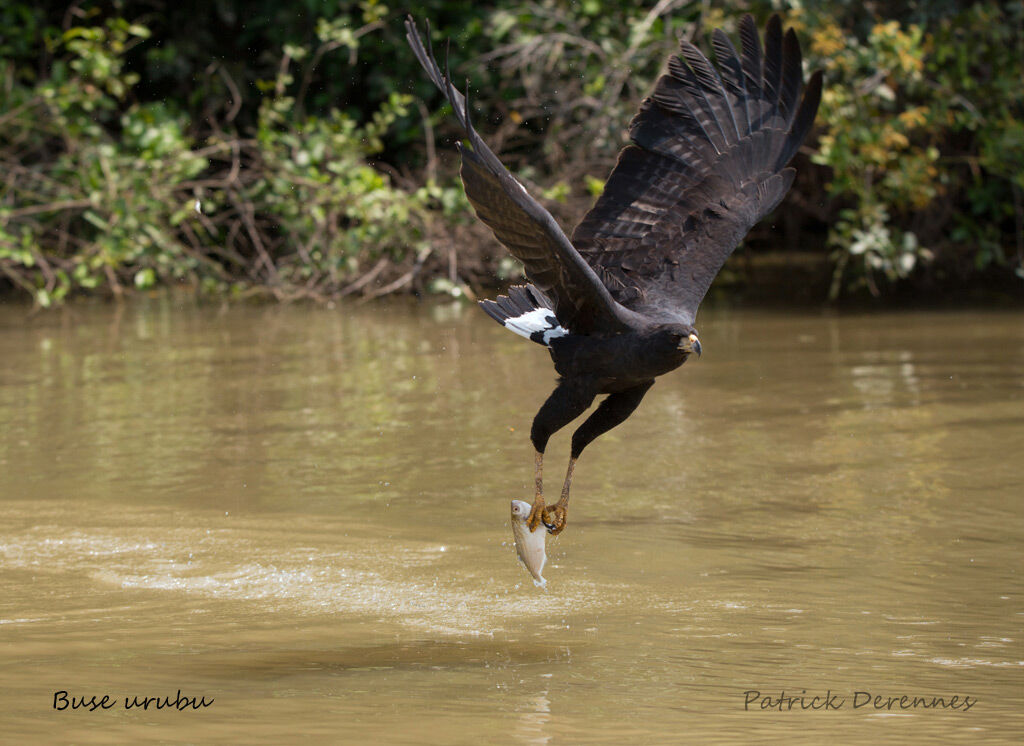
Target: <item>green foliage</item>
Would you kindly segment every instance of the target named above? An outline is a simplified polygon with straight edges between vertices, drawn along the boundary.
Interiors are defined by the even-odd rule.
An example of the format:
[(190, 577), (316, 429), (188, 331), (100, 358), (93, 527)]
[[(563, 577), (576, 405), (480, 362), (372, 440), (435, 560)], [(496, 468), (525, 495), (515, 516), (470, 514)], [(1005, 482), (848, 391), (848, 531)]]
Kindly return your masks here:
[[(0, 187), (0, 272), (34, 295), (41, 306), (61, 301), (73, 288), (91, 289), (150, 264), (166, 271), (180, 271), (181, 260), (169, 225), (166, 202), (174, 199), (174, 187), (183, 180), (194, 177), (207, 166), (206, 160), (192, 152), (182, 117), (157, 103), (122, 105), (137, 76), (123, 69), (123, 55), (133, 44), (148, 36), (147, 29), (116, 19), (101, 26), (68, 29), (57, 44), (52, 76), (30, 89), (15, 88), (5, 93), (17, 104), (9, 110), (0, 138), (5, 161), (14, 161), (13, 176)], [(120, 142), (110, 137), (108, 127), (116, 124), (122, 131)]]
[(623, 142), (622, 131), (635, 112), (636, 103), (650, 90), (668, 55), (675, 50), (678, 35), (692, 29), (701, 7), (680, 0), (649, 6), (627, 2), (568, 2), (564, 0), (543, 0), (494, 11), (486, 29), (492, 54), (506, 83), (499, 108), (526, 131), (544, 132), (540, 143), (531, 143), (531, 163), (536, 166), (536, 151), (544, 152), (546, 171), (569, 172), (574, 182), (582, 179), (587, 168), (609, 171)]
[[(321, 298), (424, 287), (458, 296), (467, 284), (515, 279), (520, 271), (475, 223), (457, 180), (449, 141), (460, 133), (404, 43), (403, 9), (372, 0), (170, 2), (161, 0), (76, 5), (74, 11), (16, 0), (1, 6), (0, 52), (0, 281), (30, 293), (41, 306), (58, 303), (74, 290), (122, 293), (182, 281), (211, 292)], [(782, 11), (801, 36), (807, 69), (822, 68), (827, 75), (816, 140), (806, 146), (793, 196), (754, 235), (750, 247), (779, 246), (770, 224), (783, 223), (801, 244), (787, 248), (828, 255), (835, 269), (831, 293), (889, 292), (901, 284), (963, 282), (1024, 272), (1024, 125), (1022, 6), (989, 1), (886, 6), (791, 0)], [(493, 7), (463, 0), (426, 0), (413, 9), (419, 21), (431, 19), (434, 45), (441, 55), (450, 38), (453, 77), (469, 78), (476, 121), (503, 158), (568, 225), (600, 194), (637, 103), (650, 89), (680, 33), (702, 45), (710, 28), (721, 27), (734, 36), (740, 13), (750, 10), (763, 23), (778, 1), (752, 0), (745, 6), (666, 0), (641, 5), (623, 0), (536, 0)]]
[[(410, 251), (424, 263), (435, 215), (452, 216), (466, 208), (461, 190), (432, 183), (413, 190), (396, 189), (388, 176), (370, 164), (397, 119), (407, 113), (411, 96), (395, 93), (364, 122), (336, 109), (318, 117), (297, 114), (289, 63), (307, 56), (310, 50), (292, 45), (284, 50), (276, 79), (263, 95), (253, 140), (214, 132), (202, 144), (189, 134), (188, 116), (164, 102), (128, 103), (139, 76), (125, 68), (125, 52), (150, 34), (145, 27), (116, 18), (101, 25), (69, 28), (55, 47), (51, 75), (34, 86), (20, 85), (6, 89), (0, 152), (13, 167), (13, 177), (0, 184), (0, 272), (45, 307), (63, 300), (72, 291), (106, 287), (118, 295), (130, 286), (143, 291), (161, 282), (188, 280), (197, 287), (221, 292), (266, 288), (278, 297), (339, 295), (378, 257), (387, 254), (397, 267)], [(356, 38), (336, 22), (320, 24), (328, 43)]]
[(924, 105), (908, 107), (907, 99), (931, 98), (923, 82), (924, 50), (922, 29), (912, 25), (905, 30), (895, 21), (874, 25), (864, 43), (846, 36), (833, 20), (825, 20), (813, 35), (810, 52), (820, 59), (829, 83), (823, 92), (820, 116), (828, 128), (820, 137), (814, 162), (833, 167), (830, 194), (853, 199), (854, 206), (842, 208), (830, 231), (829, 243), (837, 249), (837, 270), (830, 295), (837, 296), (843, 272), (851, 260), (863, 262), (858, 268), (867, 283), (873, 283), (873, 273), (880, 272), (890, 281), (908, 276), (920, 258), (931, 259), (930, 251), (919, 246), (917, 236), (893, 221), (893, 213), (903, 214), (927, 207), (939, 191), (938, 149), (926, 141), (915, 137), (929, 121), (930, 110)]
[[(830, 296), (837, 297), (844, 285), (855, 290), (862, 283), (877, 295), (879, 278), (891, 283), (910, 276), (921, 262), (930, 263), (940, 251), (973, 254), (976, 270), (1011, 264), (1001, 246), (1022, 242), (1020, 190), (1024, 176), (1022, 73), (1020, 27), (1022, 11), (991, 2), (971, 4), (958, 13), (924, 20), (928, 25), (876, 20), (862, 37), (842, 26), (855, 21), (842, 16), (831, 3), (816, 12), (795, 14), (811, 33), (810, 64), (825, 69), (827, 82), (818, 121), (824, 126), (813, 161), (831, 168), (828, 192), (840, 208), (828, 234), (837, 264)], [(1023, 258), (1018, 250), (1018, 273)]]

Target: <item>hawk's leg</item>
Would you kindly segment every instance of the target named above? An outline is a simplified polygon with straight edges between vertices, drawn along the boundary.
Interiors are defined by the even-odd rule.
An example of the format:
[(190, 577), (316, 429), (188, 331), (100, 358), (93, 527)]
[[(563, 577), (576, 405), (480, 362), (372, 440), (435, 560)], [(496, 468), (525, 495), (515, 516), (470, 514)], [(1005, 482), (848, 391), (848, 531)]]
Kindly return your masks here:
[(527, 524), (532, 532), (540, 525), (544, 506), (542, 483), (543, 455), (550, 436), (577, 417), (591, 405), (595, 395), (589, 388), (572, 383), (562, 381), (543, 404), (534, 419), (531, 431), (531, 440), (536, 450), (535, 459), (535, 498)]
[(572, 439), (571, 454), (560, 499), (555, 505), (543, 510), (542, 519), (552, 536), (559, 534), (565, 527), (570, 488), (576, 462), (586, 446), (602, 434), (625, 421), (639, 405), (646, 392), (653, 384), (653, 380), (626, 390), (609, 395), (575, 432)]
[(528, 520), (528, 526), (531, 532), (536, 529), (540, 520), (540, 515), (544, 506), (542, 473), (543, 469), (543, 452), (538, 449), (535, 453), (535, 497)]

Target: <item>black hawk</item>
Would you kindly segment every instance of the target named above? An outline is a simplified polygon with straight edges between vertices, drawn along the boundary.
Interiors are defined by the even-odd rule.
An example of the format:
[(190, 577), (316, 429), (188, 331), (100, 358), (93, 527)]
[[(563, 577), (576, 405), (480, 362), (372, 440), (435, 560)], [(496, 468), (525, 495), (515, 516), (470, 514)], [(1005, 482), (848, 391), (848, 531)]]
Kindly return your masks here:
[[(720, 28), (711, 35), (717, 67), (686, 39), (628, 126), (631, 143), (622, 150), (601, 196), (568, 238), (550, 213), (525, 190), (481, 139), (470, 121), (468, 100), (440, 70), (429, 45), (425, 48), (412, 17), (406, 19), (407, 39), (419, 62), (450, 104), (470, 146), (461, 148), (464, 189), (479, 218), (523, 265), (529, 284), (510, 288), (508, 295), (480, 302), (484, 310), (505, 327), (548, 348), (560, 379), (534, 418), (530, 435), (535, 451), (535, 497), (528, 521), (532, 532), (543, 522), (552, 535), (565, 527), (573, 467), (589, 442), (629, 418), (657, 377), (677, 368), (702, 348), (693, 325), (699, 305), (721, 266), (750, 229), (780, 203), (793, 182), (795, 170), (787, 166), (812, 127), (821, 96), (821, 72), (815, 72), (804, 86), (800, 46), (792, 28), (784, 33), (779, 16), (772, 16), (766, 26), (763, 46), (752, 16), (740, 19), (740, 52)], [(554, 506), (545, 506), (542, 485), (543, 455), (550, 436), (587, 410), (598, 395), (608, 395), (572, 435), (570, 460), (560, 498)]]

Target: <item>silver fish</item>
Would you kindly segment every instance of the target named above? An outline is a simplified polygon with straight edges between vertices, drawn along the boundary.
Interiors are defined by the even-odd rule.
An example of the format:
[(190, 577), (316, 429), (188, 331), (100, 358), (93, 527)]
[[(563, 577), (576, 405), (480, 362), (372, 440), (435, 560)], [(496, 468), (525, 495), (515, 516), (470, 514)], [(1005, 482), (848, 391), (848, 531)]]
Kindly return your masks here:
[(528, 529), (527, 520), (531, 511), (531, 504), (520, 500), (512, 500), (511, 505), (511, 523), (516, 548), (519, 558), (533, 577), (535, 585), (542, 588), (546, 586), (546, 580), (541, 574), (546, 561), (546, 553), (545, 546), (547, 532), (542, 523), (533, 533)]

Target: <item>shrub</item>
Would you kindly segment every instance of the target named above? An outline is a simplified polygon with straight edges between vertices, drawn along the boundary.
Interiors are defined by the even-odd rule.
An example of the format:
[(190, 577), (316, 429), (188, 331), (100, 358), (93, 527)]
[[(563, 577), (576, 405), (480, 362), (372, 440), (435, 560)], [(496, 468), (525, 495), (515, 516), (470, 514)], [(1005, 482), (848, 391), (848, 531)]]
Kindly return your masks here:
[[(373, 287), (357, 281), (373, 267), (379, 267), (374, 277), (387, 277), (377, 259), (387, 257), (392, 274), (412, 255), (417, 272), (429, 255), (435, 215), (452, 216), (464, 206), (461, 190), (432, 183), (412, 191), (396, 188), (388, 175), (371, 165), (394, 121), (408, 111), (410, 96), (395, 93), (364, 123), (337, 109), (320, 116), (297, 114), (290, 63), (308, 54), (304, 47), (285, 48), (276, 79), (266, 84), (254, 139), (216, 130), (200, 142), (190, 132), (188, 117), (171, 104), (127, 102), (139, 76), (124, 67), (125, 52), (149, 35), (147, 27), (114, 18), (101, 25), (69, 28), (57, 42), (50, 76), (35, 84), (20, 83), (7, 87), (0, 130), (0, 155), (8, 176), (0, 186), (0, 272), (44, 307), (63, 300), (69, 292), (104, 287), (119, 295), (128, 287), (144, 289), (161, 282), (186, 281), (210, 291), (269, 292), (280, 298), (307, 296), (326, 298)], [(321, 24), (321, 55), (343, 38), (351, 49), (358, 35), (337, 22)], [(403, 269), (393, 287), (408, 285), (416, 276)]]

